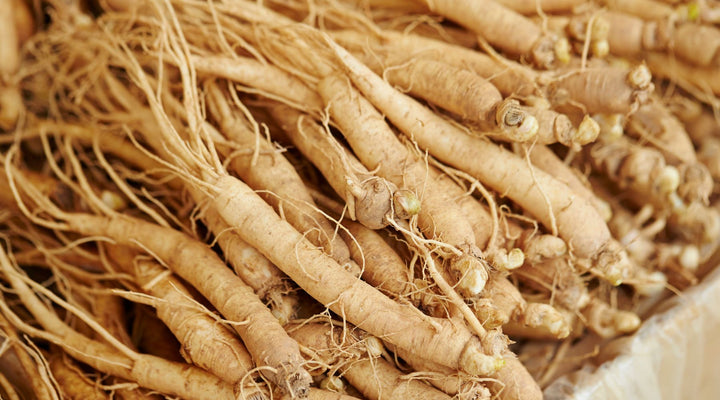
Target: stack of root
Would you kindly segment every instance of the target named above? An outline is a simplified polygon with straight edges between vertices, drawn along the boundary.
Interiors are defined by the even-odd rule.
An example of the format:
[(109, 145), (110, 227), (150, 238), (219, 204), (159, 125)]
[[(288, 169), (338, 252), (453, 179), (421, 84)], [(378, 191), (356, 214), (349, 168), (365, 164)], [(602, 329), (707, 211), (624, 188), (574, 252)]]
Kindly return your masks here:
[(594, 359), (581, 351), (634, 332), (660, 301), (702, 280), (720, 240), (720, 216), (716, 201), (720, 135), (717, 69), (720, 59), (720, 8), (709, 2), (540, 1), (530, 7), (519, 1), (371, 0), (169, 1), (42, 1), (0, 0), (0, 158), (1, 300), (0, 397), (13, 399), (104, 398), (265, 399), (540, 399), (544, 385)]

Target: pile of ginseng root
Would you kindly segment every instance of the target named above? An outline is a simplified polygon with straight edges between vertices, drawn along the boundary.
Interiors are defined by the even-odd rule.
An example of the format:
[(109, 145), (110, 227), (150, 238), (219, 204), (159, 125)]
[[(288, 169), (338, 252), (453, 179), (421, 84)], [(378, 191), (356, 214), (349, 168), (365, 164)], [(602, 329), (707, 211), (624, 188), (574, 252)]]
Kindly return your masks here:
[(711, 267), (720, 238), (720, 214), (715, 201), (720, 168), (720, 6), (717, 1), (441, 0), (164, 0), (160, 1), (0, 0), (0, 397), (7, 399), (464, 399), (541, 399), (542, 389), (560, 376), (613, 357), (606, 343), (634, 332), (662, 301), (699, 282)]

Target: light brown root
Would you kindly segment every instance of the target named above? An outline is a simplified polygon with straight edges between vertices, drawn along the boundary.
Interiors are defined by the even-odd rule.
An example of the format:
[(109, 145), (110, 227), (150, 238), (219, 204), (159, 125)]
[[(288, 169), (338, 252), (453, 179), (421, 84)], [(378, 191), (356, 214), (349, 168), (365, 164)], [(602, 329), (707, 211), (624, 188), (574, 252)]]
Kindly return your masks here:
[(350, 218), (359, 222), (372, 229), (379, 229), (385, 227), (388, 223), (387, 218), (392, 216), (392, 199), (396, 188), (394, 184), (376, 176), (369, 171), (347, 149), (334, 139), (326, 129), (308, 115), (304, 115), (287, 107), (271, 107), (270, 111), (273, 116), (282, 126), (298, 149), (318, 168), (333, 188), (347, 203)]
[(538, 303), (528, 303), (526, 308), (522, 314), (517, 316), (516, 320), (505, 326), (503, 329), (508, 335), (514, 338), (556, 339), (565, 339), (571, 332), (569, 316), (548, 304)]
[(653, 89), (650, 72), (643, 64), (628, 70), (614, 67), (596, 68), (590, 68), (572, 71), (553, 80), (547, 87), (548, 98), (555, 106), (570, 105), (580, 105), (583, 112), (592, 114), (597, 113), (618, 113), (625, 114), (635, 111), (641, 104), (645, 103)]

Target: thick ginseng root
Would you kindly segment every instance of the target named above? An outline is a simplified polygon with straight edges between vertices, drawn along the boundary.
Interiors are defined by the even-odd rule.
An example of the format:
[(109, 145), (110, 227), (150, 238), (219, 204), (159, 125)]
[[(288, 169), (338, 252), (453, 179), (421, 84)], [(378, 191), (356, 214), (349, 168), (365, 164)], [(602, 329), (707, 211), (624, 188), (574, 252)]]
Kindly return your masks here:
[(345, 378), (367, 398), (372, 400), (387, 399), (395, 400), (408, 399), (418, 399), (449, 400), (450, 396), (418, 380), (404, 379), (403, 374), (387, 361), (368, 351), (368, 346), (351, 332), (346, 331), (328, 324), (309, 323), (298, 327), (288, 326), (289, 334), (304, 347), (309, 349), (316, 358), (314, 361), (339, 368)]
[(352, 259), (363, 269), (362, 279), (383, 292), (399, 297), (408, 297), (413, 288), (413, 276), (403, 260), (379, 233), (356, 223), (345, 221), (342, 223), (348, 232), (340, 232), (348, 244)]
[(215, 209), (205, 209), (202, 218), (210, 230), (210, 231), (217, 234), (216, 240), (223, 252), (224, 257), (238, 276), (252, 288), (257, 296), (267, 304), (275, 317), (283, 324), (293, 318), (297, 304), (297, 298), (293, 296), (286, 276), (264, 256), (257, 250), (241, 239), (220, 217)]
[(574, 70), (560, 75), (549, 83), (546, 90), (548, 98), (555, 106), (578, 108), (585, 113), (620, 113), (624, 114), (632, 112), (647, 101), (649, 95), (653, 90), (650, 72), (646, 66), (641, 64), (630, 69), (626, 69), (615, 67), (598, 67)]
[(417, 194), (420, 199), (420, 210), (418, 214), (418, 224), (423, 232), (430, 237), (451, 245), (462, 253), (452, 255), (450, 267), (459, 283), (457, 288), (474, 296), (481, 291), (487, 278), (486, 267), (480, 258), (482, 254), (475, 244), (475, 238), (471, 227), (457, 212), (456, 208), (447, 206), (454, 203), (463, 195), (462, 189), (423, 161), (400, 142), (379, 111), (355, 90), (348, 80), (336, 75), (327, 77), (320, 82), (319, 91), (329, 108), (333, 119), (361, 161), (370, 169), (377, 169), (378, 174), (401, 188), (406, 188)]
[(286, 72), (274, 66), (244, 57), (236, 57), (206, 56), (193, 56), (190, 60), (192, 64), (200, 74), (219, 77), (251, 87), (264, 93), (286, 101), (309, 112), (319, 112), (322, 108), (322, 103), (317, 93), (299, 80)]
[(640, 107), (636, 112), (628, 117), (625, 132), (629, 135), (644, 140), (662, 152), (667, 162), (676, 166), (679, 162), (689, 163), (696, 161), (696, 156), (693, 144), (681, 121), (671, 113), (667, 107), (660, 103), (661, 99), (654, 97), (653, 101)]
[(529, 302), (524, 311), (513, 320), (503, 326), (503, 331), (511, 338), (553, 339), (565, 339), (571, 332), (570, 318), (564, 313), (549, 304), (537, 303)]
[(244, 149), (253, 149), (252, 153), (239, 153), (232, 156), (229, 165), (229, 169), (240, 176), (242, 180), (255, 189), (267, 194), (262, 196), (294, 226), (300, 231), (305, 233), (310, 241), (323, 248), (342, 265), (349, 263), (349, 252), (344, 242), (336, 235), (335, 230), (314, 204), (312, 198), (292, 164), (267, 141), (257, 138), (257, 133), (252, 131), (239, 113), (231, 108), (231, 104), (217, 86), (208, 86), (208, 108), (212, 117), (216, 120), (223, 134), (233, 143)]
[(496, 2), (487, 0), (475, 1), (464, 0), (460, 1), (442, 0), (421, 0), (434, 12), (444, 16), (475, 32), (490, 44), (507, 53), (526, 58), (539, 67), (546, 69), (552, 66), (557, 60), (566, 61), (569, 57), (561, 43), (564, 39), (553, 36), (546, 35), (540, 27), (530, 20), (506, 7)]
[(682, 61), (667, 54), (658, 52), (648, 52), (643, 55), (643, 59), (652, 72), (654, 77), (666, 79), (689, 91), (701, 93), (701, 97), (705, 97), (707, 93), (711, 92), (715, 95), (720, 95), (720, 76), (717, 72), (717, 68), (711, 67), (699, 67), (690, 65)]
[(521, 268), (514, 272), (514, 276), (521, 280), (523, 284), (541, 292), (547, 293), (548, 297), (552, 297), (557, 305), (561, 307), (574, 312), (586, 306), (590, 300), (590, 295), (583, 280), (578, 270), (571, 264), (567, 258), (556, 258), (537, 264), (526, 264)]
[(397, 188), (394, 184), (373, 174), (361, 163), (341, 144), (336, 140), (317, 122), (307, 114), (303, 114), (288, 107), (270, 107), (271, 114), (282, 127), (292, 141), (298, 148), (320, 171), (339, 196), (346, 202), (350, 218), (357, 221), (371, 229), (380, 229), (388, 225), (389, 218), (393, 218), (393, 196)]
[[(446, 63), (421, 57), (406, 59), (406, 57), (387, 57), (384, 63), (392, 63), (388, 66), (379, 64), (371, 54), (364, 58), (365, 63), (374, 68), (376, 73), (383, 74), (389, 83), (415, 96), (428, 101), (457, 115), (462, 119), (470, 122), (496, 139), (508, 141), (530, 141), (535, 137), (538, 130), (538, 123), (535, 117), (519, 106), (517, 100), (503, 99), (499, 91), (487, 80), (466, 69), (453, 66)], [(453, 87), (457, 89), (453, 91), (439, 91), (438, 87)]]
[(533, 165), (551, 174), (557, 179), (569, 186), (576, 194), (581, 196), (591, 203), (606, 222), (610, 219), (612, 212), (610, 206), (603, 200), (594, 194), (592, 189), (587, 182), (583, 182), (583, 177), (579, 175), (577, 171), (562, 161), (552, 150), (545, 146), (534, 145), (528, 153), (530, 159)]
[(474, 312), (483, 325), (487, 329), (493, 329), (502, 326), (511, 320), (514, 316), (523, 314), (527, 305), (519, 291), (507, 278), (496, 273), (490, 275), (489, 279), (484, 290), (478, 298), (468, 299)]
[(396, 347), (390, 346), (391, 351), (412, 367), (414, 371), (420, 373), (427, 382), (447, 394), (461, 400), (488, 400), (492, 397), (490, 391), (480, 382), (475, 380), (474, 377), (432, 362), (423, 359), (416, 356), (412, 353)]
[(656, 150), (641, 146), (624, 137), (621, 137), (609, 142), (599, 141), (589, 147), (588, 153), (593, 167), (607, 176), (617, 184), (620, 189), (628, 189), (643, 195), (644, 201), (653, 204), (660, 209), (670, 208), (672, 203), (672, 197), (675, 193), (680, 183), (679, 171), (674, 167), (667, 165), (663, 156)]
[(526, 96), (537, 94), (537, 84), (540, 74), (536, 71), (528, 67), (510, 60), (499, 61), (483, 53), (459, 46), (409, 33), (405, 34), (391, 31), (382, 31), (382, 36), (368, 36), (356, 31), (345, 30), (330, 33), (333, 39), (364, 60), (368, 45), (373, 53), (390, 54), (397, 58), (399, 54), (406, 54), (415, 58), (420, 57), (431, 60), (441, 60), (445, 63), (453, 66), (471, 71), (486, 79), (496, 87), (504, 97), (513, 96)]
[(471, 377), (421, 358), (415, 354), (390, 346), (391, 350), (413, 367), (417, 371), (429, 371), (439, 374), (440, 378), (430, 379), (431, 383), (447, 393), (452, 394), (460, 399), (488, 399), (486, 385), (492, 395), (502, 400), (519, 400), (542, 399), (543, 395), (536, 383), (530, 376), (517, 372), (525, 369), (521, 362), (513, 356), (506, 357), (506, 365), (486, 382), (481, 383), (477, 382)]
[(720, 28), (699, 24), (685, 23), (675, 26), (671, 20), (664, 20), (646, 21), (637, 17), (615, 12), (609, 12), (602, 15), (608, 20), (610, 27), (608, 38), (611, 52), (617, 55), (632, 58), (642, 57), (648, 51), (666, 52), (671, 50), (674, 55), (695, 66), (704, 68), (720, 66)]
[(158, 299), (155, 305), (158, 316), (173, 333), (182, 345), (181, 353), (186, 360), (212, 373), (232, 385), (241, 384), (245, 377), (254, 367), (250, 354), (237, 337), (210, 316), (210, 312), (200, 305), (183, 283), (171, 274), (167, 274), (165, 268), (155, 261), (149, 259), (135, 258), (135, 253), (123, 247), (115, 246), (108, 248), (109, 256), (119, 268), (134, 275), (138, 285), (146, 293)]
[(12, 80), (13, 75), (17, 72), (20, 66), (20, 39), (18, 29), (14, 15), (16, 8), (23, 8), (24, 4), (10, 0), (3, 0), (0, 4), (0, 35), (3, 39), (3, 45), (0, 49), (0, 130), (8, 130), (14, 127), (23, 109), (23, 100), (19, 89)]
[(524, 15), (533, 15), (539, 12), (548, 13), (564, 13), (572, 11), (573, 8), (584, 3), (582, 0), (542, 0), (534, 2), (524, 1), (526, 0), (495, 0), (495, 1), (514, 11)]
[(470, 136), (410, 98), (395, 90), (361, 64), (342, 48), (328, 41), (342, 63), (353, 82), (374, 105), (383, 112), (390, 121), (421, 147), (445, 163), (468, 173), (493, 189), (513, 200), (550, 229), (557, 230), (559, 236), (566, 240), (577, 255), (597, 260), (597, 269), (608, 272), (608, 279), (615, 283), (621, 282), (629, 273), (631, 269), (621, 248), (612, 245), (609, 231), (604, 221), (589, 203), (573, 193), (567, 186), (542, 171), (533, 169), (521, 158), (488, 141)]

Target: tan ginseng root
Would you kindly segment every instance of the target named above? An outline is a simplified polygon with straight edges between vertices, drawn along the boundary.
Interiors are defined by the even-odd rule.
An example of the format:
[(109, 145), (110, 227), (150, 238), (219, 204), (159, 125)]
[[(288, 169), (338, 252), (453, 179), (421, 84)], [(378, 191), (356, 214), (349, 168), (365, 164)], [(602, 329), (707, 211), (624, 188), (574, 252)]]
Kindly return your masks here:
[[(490, 398), (509, 399), (523, 399), (534, 398), (536, 390), (536, 382), (532, 379), (526, 379), (522, 380), (512, 374), (513, 370), (520, 368), (523, 364), (515, 357), (506, 358), (507, 367), (500, 370), (496, 376), (486, 378), (470, 376), (437, 364), (390, 345), (390, 350), (405, 361), (423, 377), (439, 389), (460, 399), (475, 400), (482, 400)], [(426, 376), (421, 372), (431, 372), (430, 377)], [(540, 393), (538, 398), (543, 398)], [(508, 386), (508, 382), (513, 383)]]
[(7, 378), (8, 383), (20, 398), (32, 398), (40, 400), (56, 399), (56, 393), (47, 370), (47, 364), (42, 355), (22, 342), (18, 330), (0, 313), (0, 343), (5, 349), (0, 356), (0, 374)]
[(389, 224), (389, 219), (400, 216), (416, 215), (419, 204), (408, 197), (411, 193), (399, 192), (394, 184), (372, 173), (361, 163), (320, 124), (310, 116), (284, 106), (269, 107), (270, 113), (283, 129), (301, 153), (318, 168), (334, 190), (347, 204), (348, 216), (371, 229), (381, 229)]
[(526, 307), (522, 314), (517, 316), (503, 326), (503, 331), (512, 339), (521, 339), (559, 340), (567, 338), (573, 331), (572, 325), (575, 319), (568, 314), (566, 310), (557, 308), (549, 304), (537, 302), (528, 302)]
[[(134, 352), (115, 339), (89, 316), (79, 309), (69, 304), (42, 286), (32, 281), (17, 270), (3, 249), (0, 253), (0, 264), (4, 277), (11, 285), (19, 299), (42, 329), (31, 326), (21, 319), (9, 306), (5, 297), (0, 302), (0, 310), (9, 321), (22, 332), (60, 347), (71, 357), (90, 366), (98, 371), (136, 383), (142, 387), (166, 394), (195, 399), (235, 399), (232, 387), (199, 368), (182, 363), (171, 362), (160, 358)], [(54, 310), (39, 298), (36, 291), (72, 313), (105, 339), (109, 344), (90, 339), (73, 330), (58, 317)]]
[(260, 393), (251, 394), (249, 387), (254, 383), (250, 373), (254, 367), (251, 355), (237, 336), (211, 316), (211, 312), (199, 303), (181, 281), (156, 261), (148, 258), (138, 257), (137, 253), (125, 247), (111, 245), (106, 247), (109, 259), (122, 271), (129, 273), (135, 277), (137, 285), (142, 292), (152, 297), (148, 302), (154, 306), (158, 317), (170, 329), (181, 344), (181, 354), (187, 362), (192, 363), (210, 372), (224, 381), (234, 386), (239, 393), (258, 400), (265, 397)]
[(695, 96), (702, 101), (707, 103), (714, 107), (718, 105), (717, 98), (712, 95), (720, 95), (720, 75), (717, 74), (717, 68), (710, 67), (704, 68), (690, 65), (675, 57), (664, 53), (656, 52), (646, 52), (643, 56), (643, 60), (650, 69), (655, 77), (665, 79), (677, 85)]
[(88, 377), (84, 375), (79, 365), (71, 359), (69, 359), (62, 349), (52, 346), (50, 352), (48, 359), (48, 364), (53, 377), (59, 388), (61, 394), (63, 399), (78, 400), (84, 399), (93, 400), (106, 400), (110, 399), (110, 394), (101, 389), (96, 382), (91, 381)]
[(679, 173), (675, 167), (667, 165), (661, 153), (654, 149), (642, 146), (625, 137), (619, 137), (613, 140), (601, 140), (587, 147), (586, 152), (593, 168), (607, 176), (622, 190), (630, 190), (643, 196), (643, 202), (652, 204), (659, 210), (670, 209), (679, 201), (676, 191), (680, 183)]
[(636, 137), (639, 141), (649, 143), (663, 154), (667, 163), (676, 167), (680, 176), (680, 183), (676, 192), (685, 203), (700, 202), (707, 205), (713, 189), (713, 179), (708, 169), (699, 162), (692, 142), (682, 123), (671, 114), (669, 110), (656, 100), (656, 101), (641, 107), (632, 115), (628, 119), (625, 131), (631, 136)]
[(648, 97), (654, 88), (651, 78), (650, 70), (644, 65), (640, 64), (629, 69), (607, 66), (591, 67), (566, 71), (560, 70), (550, 81), (545, 89), (547, 97), (554, 107), (561, 109), (578, 110), (586, 114), (604, 113), (609, 114), (617, 113), (626, 114), (633, 112), (641, 105), (648, 101)]
[(14, 81), (14, 76), (17, 72), (20, 66), (20, 40), (17, 23), (14, 14), (17, 8), (26, 7), (23, 3), (10, 0), (2, 0), (0, 3), (0, 36), (3, 40), (3, 44), (0, 48), (0, 130), (9, 130), (13, 128), (23, 110), (23, 100), (19, 89)]
[(205, 54), (191, 57), (190, 61), (194, 66), (199, 74), (218, 77), (250, 87), (264, 94), (269, 94), (307, 112), (319, 113), (322, 108), (322, 102), (317, 93), (290, 74), (270, 64), (265, 64), (247, 57), (231, 57), (214, 54)]
[(681, 15), (669, 4), (665, 1), (649, 0), (602, 0), (598, 3), (607, 7), (607, 9), (620, 13), (635, 16), (649, 21), (658, 20), (665, 20), (673, 18), (682, 20)]
[[(335, 392), (333, 391), (320, 389), (311, 387), (308, 392), (307, 399), (310, 400), (360, 400), (359, 398), (352, 396)], [(290, 396), (283, 396), (280, 400), (291, 400)]]
[(720, 125), (717, 118), (709, 108), (704, 106), (698, 101), (688, 96), (675, 94), (668, 99), (667, 108), (681, 121), (685, 131), (692, 141), (697, 151), (694, 153), (698, 160), (706, 166), (714, 179), (718, 180), (720, 177), (720, 157), (716, 157), (720, 148)]
[[(488, 132), (490, 136), (499, 140), (524, 142), (531, 141), (537, 136), (538, 122), (536, 118), (525, 111), (516, 99), (504, 99), (498, 90), (489, 82), (471, 71), (453, 66), (443, 62), (419, 57), (415, 58), (390, 55), (385, 57), (384, 66), (377, 62), (375, 53), (362, 58), (363, 62), (372, 68), (378, 74), (382, 74), (389, 83), (414, 96), (425, 100), (453, 113), (474, 126), (480, 131)], [(439, 91), (437, 87), (455, 87), (457, 91)]]
[(389, 120), (422, 148), (443, 162), (468, 173), (485, 185), (513, 200), (552, 232), (556, 233), (568, 243), (569, 249), (578, 256), (591, 259), (599, 274), (617, 285), (632, 274), (632, 267), (624, 251), (615, 244), (603, 219), (587, 201), (575, 195), (566, 185), (540, 170), (534, 169), (518, 156), (484, 139), (470, 136), (410, 98), (398, 92), (352, 57), (349, 53), (328, 39), (326, 42), (336, 54), (353, 82), (363, 93)]
[(553, 175), (556, 179), (560, 180), (573, 190), (576, 194), (581, 196), (590, 202), (600, 214), (605, 221), (609, 221), (612, 215), (612, 211), (609, 204), (594, 194), (592, 189), (587, 182), (585, 178), (581, 176), (577, 170), (572, 168), (564, 162), (548, 147), (539, 145), (533, 145), (527, 153), (533, 165)]
[[(521, 266), (525, 262), (536, 262), (543, 259), (561, 256), (567, 252), (567, 247), (564, 241), (556, 236), (538, 233), (536, 229), (525, 229), (508, 219), (501, 220), (500, 213), (493, 195), (475, 178), (465, 172), (443, 165), (436, 161), (432, 162), (444, 172), (455, 179), (461, 179), (470, 183), (470, 190), (457, 200), (464, 216), (471, 225), (475, 236), (477, 246), (484, 250), (484, 254), (494, 268), (501, 272), (511, 271)], [(487, 207), (471, 195), (474, 190), (478, 191), (487, 204)]]
[(604, 18), (608, 20), (610, 27), (608, 34), (608, 40), (611, 53), (628, 58), (643, 58), (646, 52), (669, 52), (693, 66), (704, 68), (717, 68), (720, 64), (720, 30), (716, 27), (693, 23), (683, 23), (675, 25), (672, 20), (644, 20), (640, 18), (621, 13), (611, 11), (603, 14)]
[(418, 303), (422, 304), (425, 300), (421, 293), (413, 293), (414, 275), (401, 257), (383, 237), (380, 233), (353, 222), (343, 220), (343, 226), (348, 230), (340, 233), (348, 244), (352, 258), (360, 265), (363, 272), (362, 279), (390, 297), (401, 298), (415, 302), (416, 297), (421, 298)]
[(491, 380), (481, 377), (471, 376), (453, 369), (419, 358), (411, 353), (393, 346), (389, 346), (390, 351), (400, 358), (415, 371), (409, 374), (422, 379), (443, 392), (459, 400), (490, 400), (493, 396), (486, 386)]
[(249, 121), (233, 108), (229, 100), (217, 86), (210, 84), (207, 88), (207, 106), (210, 116), (215, 120), (221, 131), (233, 145), (243, 150), (229, 154), (228, 171), (237, 174), (244, 182), (255, 190), (299, 231), (304, 233), (309, 240), (326, 251), (340, 264), (353, 270), (357, 267), (350, 265), (349, 252), (346, 245), (336, 233), (335, 229), (315, 205), (302, 180), (290, 162), (266, 139), (259, 137), (260, 131), (248, 125), (254, 124), (257, 129), (255, 121)]
[(539, 26), (527, 18), (496, 2), (489, 0), (472, 1), (468, 0), (457, 1), (445, 0), (418, 0), (427, 5), (433, 12), (441, 15), (455, 22), (476, 33), (491, 45), (496, 47), (503, 52), (526, 59), (541, 68), (547, 69), (558, 62), (566, 62), (569, 57), (567, 50), (567, 40), (549, 35)]
[[(402, 74), (403, 68), (419, 63), (426, 63), (447, 70), (454, 70), (456, 75), (469, 77), (464, 79), (454, 78), (451, 73), (449, 80), (459, 87), (468, 87), (470, 82), (478, 82), (476, 86), (484, 87), (483, 92), (493, 92), (488, 86), (495, 86), (505, 98), (519, 96), (532, 106), (520, 105), (509, 99), (501, 102), (508, 107), (494, 117), (484, 117), (484, 124), (490, 122), (496, 125), (504, 120), (513, 123), (514, 116), (533, 116), (537, 123), (537, 132), (532, 139), (545, 144), (558, 142), (567, 145), (588, 143), (595, 139), (584, 125), (575, 128), (567, 117), (550, 109), (540, 101), (530, 99), (538, 99), (535, 95), (542, 79), (538, 73), (526, 67), (508, 60), (501, 62), (482, 53), (417, 35), (386, 31), (373, 36), (365, 35), (357, 31), (337, 31), (331, 33), (332, 37), (344, 46), (378, 73), (382, 72), (391, 83), (393, 75), (404, 81), (409, 79)], [(463, 105), (468, 99), (453, 94), (452, 97), (461, 97), (453, 102), (457, 106), (437, 104), (460, 115), (466, 115), (470, 118), (486, 113), (471, 102), (467, 105)], [(428, 83), (437, 81), (433, 78), (428, 82), (420, 81), (425, 86), (429, 86), (426, 94), (418, 95), (432, 102), (434, 97), (449, 96), (434, 89), (441, 83), (432, 86)], [(491, 131), (485, 132), (472, 131), (477, 134), (494, 136), (501, 139), (507, 135)], [(408, 89), (415, 95), (415, 83), (411, 84), (395, 84), (404, 90)], [(498, 101), (476, 100), (477, 104), (484, 104), (485, 109)], [(378, 70), (378, 57), (382, 60), (383, 70)], [(478, 75), (471, 78), (467, 72)], [(528, 125), (536, 125), (530, 119)], [(515, 111), (510, 114), (504, 111)], [(388, 67), (393, 63), (396, 67)]]
[(377, 110), (354, 89), (348, 80), (336, 75), (331, 75), (321, 81), (318, 88), (321, 95), (328, 105), (330, 116), (364, 165), (402, 189), (407, 189), (415, 193), (420, 201), (420, 210), (418, 214), (418, 225), (428, 237), (448, 244), (454, 247), (445, 257), (451, 262), (449, 267), (458, 283), (458, 289), (470, 295), (478, 294), (484, 286), (487, 279), (487, 267), (482, 259), (482, 253), (475, 243), (475, 238), (471, 228), (451, 205), (463, 195), (462, 189), (428, 165), (402, 144)]
[(539, 12), (550, 13), (566, 13), (572, 11), (574, 7), (583, 4), (584, 0), (541, 0), (533, 2), (522, 0), (493, 0), (496, 2), (523, 15), (533, 15)]
[(354, 329), (346, 324), (337, 323), (333, 324), (308, 322), (304, 324), (287, 326), (290, 335), (302, 345), (307, 356), (311, 357), (311, 361), (335, 369), (369, 400), (390, 399), (394, 400), (409, 399), (450, 400), (450, 396), (418, 380), (406, 377), (389, 362), (379, 357), (384, 349), (381, 342), (376, 338)]

